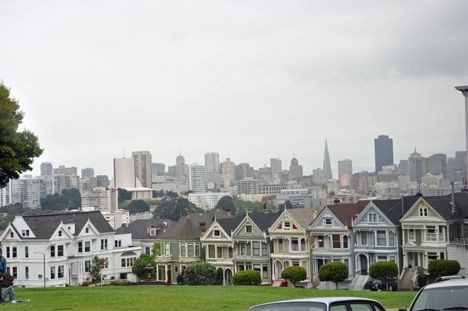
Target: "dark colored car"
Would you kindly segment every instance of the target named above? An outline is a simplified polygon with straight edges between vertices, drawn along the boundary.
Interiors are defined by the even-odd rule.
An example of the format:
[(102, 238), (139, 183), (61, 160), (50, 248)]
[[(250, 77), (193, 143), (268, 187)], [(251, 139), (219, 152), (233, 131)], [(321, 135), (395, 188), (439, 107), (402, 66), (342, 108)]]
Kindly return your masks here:
[[(468, 279), (449, 277), (439, 279), (438, 282), (433, 283), (422, 288), (415, 297), (408, 311), (432, 311), (455, 310), (468, 310)], [(407, 311), (407, 308), (400, 308), (399, 311)]]
[(249, 311), (386, 311), (378, 301), (370, 299), (353, 297), (322, 297), (320, 298), (310, 298), (289, 300), (267, 303), (255, 306), (250, 308)]

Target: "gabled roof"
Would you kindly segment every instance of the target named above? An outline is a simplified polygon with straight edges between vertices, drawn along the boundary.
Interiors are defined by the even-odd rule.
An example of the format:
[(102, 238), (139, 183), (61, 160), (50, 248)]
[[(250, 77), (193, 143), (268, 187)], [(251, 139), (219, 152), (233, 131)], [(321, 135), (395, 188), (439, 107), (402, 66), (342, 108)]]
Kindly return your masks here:
[(221, 226), (228, 236), (231, 236), (231, 234), (238, 226), (242, 221), (244, 217), (232, 217), (234, 218), (217, 219), (217, 223)]
[(212, 223), (215, 217), (219, 220), (220, 219), (228, 218), (232, 217), (226, 212), (221, 209), (213, 209), (209, 211), (204, 213), (190, 213), (189, 215), (181, 217), (177, 223), (172, 226), (168, 231), (160, 236), (160, 239), (195, 239), (199, 238), (203, 234), (200, 230), (200, 223), (203, 222), (205, 223), (205, 228), (208, 228)]
[(267, 233), (265, 234), (269, 234), (269, 228), (281, 214), (282, 213), (267, 213), (269, 214), (261, 213), (257, 213), (253, 214), (249, 213), (248, 216), (257, 226), (261, 231)]
[(324, 207), (325, 206), (317, 206), (319, 207), (307, 208), (302, 208), (288, 209), (287, 211), (301, 227), (305, 230), (307, 230), (314, 219), (314, 213), (319, 214), (320, 212)]
[[(158, 239), (163, 233), (172, 228), (175, 223), (168, 219), (139, 219), (129, 224), (128, 227), (123, 226), (116, 230), (116, 233), (120, 234), (127, 233), (132, 233), (132, 239)], [(148, 228), (152, 227), (158, 229), (155, 236), (150, 235)]]
[(451, 214), (452, 208), (451, 202), (452, 200), (452, 195), (442, 196), (434, 196), (422, 197), (431, 207), (447, 221), (467, 219), (468, 213), (468, 193), (455, 193), (455, 203), (456, 217)]
[(75, 224), (75, 229), (74, 236), (78, 236), (86, 224), (89, 218), (90, 221), (100, 233), (113, 232), (113, 229), (99, 211), (93, 211), (89, 212), (77, 212), (58, 214), (45, 215), (21, 216), (33, 232), (37, 239), (50, 239), (56, 230), (60, 223), (67, 224)]
[(360, 201), (353, 204), (348, 204), (326, 205), (332, 213), (338, 218), (343, 225), (349, 227), (347, 228), (352, 228), (353, 219), (357, 217), (367, 205), (370, 201)]

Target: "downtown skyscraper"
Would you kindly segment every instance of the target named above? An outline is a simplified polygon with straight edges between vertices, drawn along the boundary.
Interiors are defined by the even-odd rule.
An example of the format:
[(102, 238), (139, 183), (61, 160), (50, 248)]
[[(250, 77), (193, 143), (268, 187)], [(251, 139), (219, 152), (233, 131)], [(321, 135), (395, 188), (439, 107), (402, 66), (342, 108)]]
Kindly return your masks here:
[(325, 182), (326, 182), (331, 179), (333, 179), (332, 173), (330, 160), (327, 141), (326, 139), (325, 144), (324, 160), (323, 165), (323, 178)]
[(378, 138), (374, 139), (375, 153), (375, 171), (377, 172), (382, 171), (382, 167), (389, 165), (394, 164), (393, 159), (393, 139), (386, 135), (379, 135)]

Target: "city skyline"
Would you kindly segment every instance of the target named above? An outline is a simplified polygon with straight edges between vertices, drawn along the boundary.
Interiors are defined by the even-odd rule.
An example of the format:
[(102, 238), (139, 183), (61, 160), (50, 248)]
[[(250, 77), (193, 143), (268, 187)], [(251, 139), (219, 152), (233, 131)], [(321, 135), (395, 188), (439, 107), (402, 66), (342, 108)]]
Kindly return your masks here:
[(205, 152), (218, 152), (220, 163), (229, 157), (235, 164), (247, 162), (254, 168), (269, 166), (271, 158), (281, 158), (284, 167), (295, 156), (307, 175), (323, 165), (323, 141), (327, 138), (332, 170), (336, 179), (337, 160), (350, 159), (355, 167), (374, 168), (374, 139), (380, 135), (392, 137), (395, 162), (408, 158), (415, 148), (425, 157), (440, 152), (454, 157), (455, 152), (466, 150), (463, 96), (453, 87), (468, 84), (467, 41), (461, 39), (468, 24), (465, 14), (468, 3), (454, 0), (450, 5), (440, 1), (379, 3), (336, 1), (275, 2), (267, 6), (262, 2), (196, 2), (185, 1), (164, 3), (97, 2), (91, 9), (88, 3), (34, 3), (6, 2), (1, 4), (0, 28), (5, 29), (0, 57), (0, 78), (18, 101), (25, 114), (23, 126), (37, 135), (44, 154), (34, 161), (32, 175), (39, 176), (41, 162), (51, 162), (55, 166), (94, 167), (95, 174), (112, 176), (113, 158), (131, 157), (131, 151), (146, 150), (151, 151), (153, 162), (173, 166), (180, 149), (186, 164), (203, 163)]

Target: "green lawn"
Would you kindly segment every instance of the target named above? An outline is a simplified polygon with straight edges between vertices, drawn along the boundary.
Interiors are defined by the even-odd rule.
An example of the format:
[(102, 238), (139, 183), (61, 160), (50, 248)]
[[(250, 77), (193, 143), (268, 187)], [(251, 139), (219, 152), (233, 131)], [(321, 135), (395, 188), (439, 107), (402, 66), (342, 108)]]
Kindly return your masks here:
[(292, 288), (249, 287), (235, 286), (224, 287), (220, 286), (174, 286), (170, 287), (152, 286), (106, 286), (108, 287), (50, 288), (16, 288), (15, 292), (18, 300), (31, 299), (31, 303), (0, 305), (2, 308), (28, 310), (156, 310), (160, 311), (167, 310), (189, 310), (193, 311), (202, 310), (246, 310), (251, 306), (262, 303), (279, 300), (298, 298), (328, 296), (351, 296), (372, 298), (380, 301), (386, 309), (404, 307), (408, 308), (416, 293), (396, 292), (367, 292), (336, 290), (324, 290)]

